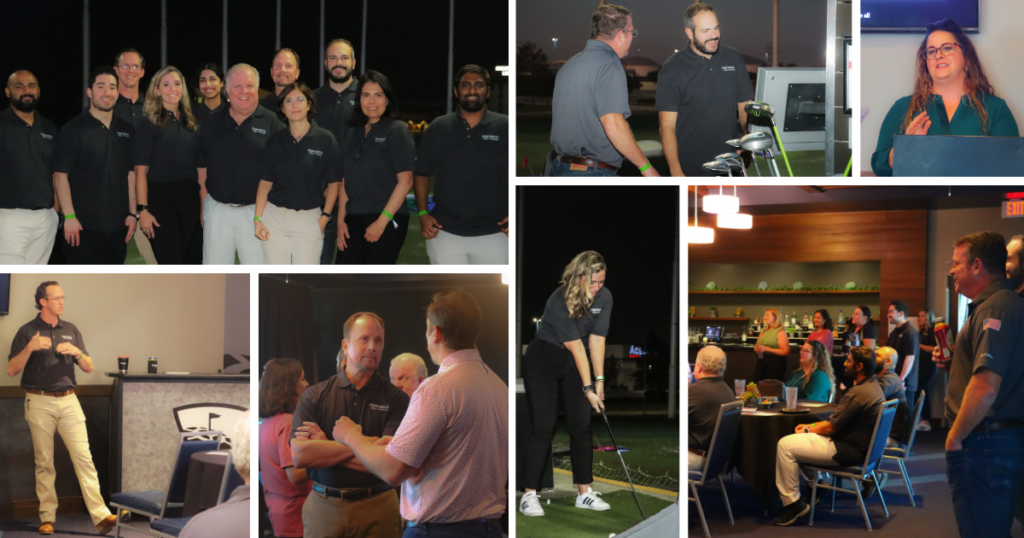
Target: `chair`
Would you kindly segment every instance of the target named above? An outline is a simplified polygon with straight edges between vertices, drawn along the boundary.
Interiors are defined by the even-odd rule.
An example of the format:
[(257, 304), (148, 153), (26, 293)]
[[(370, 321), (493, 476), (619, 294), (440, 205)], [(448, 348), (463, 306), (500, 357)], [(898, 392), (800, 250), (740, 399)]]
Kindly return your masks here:
[(912, 420), (909, 422), (902, 439), (897, 440), (903, 446), (886, 448), (883, 454), (883, 462), (888, 460), (895, 461), (899, 467), (899, 471), (883, 469), (879, 467), (878, 472), (893, 474), (901, 474), (904, 481), (907, 487), (910, 500), (912, 507), (917, 507), (914, 498), (914, 491), (906, 469), (905, 463), (912, 453), (912, 449), (917, 430), (916, 426), (920, 419), (925, 399), (925, 392), (923, 389), (913, 411)]
[(757, 382), (757, 387), (758, 391), (762, 397), (777, 397), (781, 399), (783, 398), (785, 385), (782, 381), (771, 379), (768, 379)]
[[(873, 530), (861, 494), (860, 482), (871, 479), (877, 486), (878, 481), (875, 471), (879, 467), (898, 404), (898, 400), (894, 399), (884, 402), (878, 414), (874, 430), (864, 462), (861, 466), (842, 467), (805, 465), (807, 469), (815, 472), (814, 482), (810, 498), (815, 500), (817, 487), (822, 487), (833, 491), (832, 500), (832, 511), (834, 511), (835, 495), (836, 490), (856, 494), (868, 531)], [(844, 477), (853, 480), (853, 489), (845, 489), (836, 485), (837, 478)], [(830, 473), (832, 478), (831, 485), (819, 484), (821, 473)], [(889, 515), (881, 489), (877, 487), (880, 500), (887, 518)], [(815, 504), (811, 502), (809, 525), (813, 525), (815, 510)]]
[[(235, 468), (233, 464), (231, 453), (228, 451), (225, 469), (220, 485), (217, 500), (217, 506), (227, 501), (230, 496), (237, 487), (244, 485), (244, 481)], [(186, 525), (194, 516), (169, 519), (161, 519), (152, 521), (150, 526), (158, 538), (177, 538)]]
[[(189, 466), (193, 454), (204, 451), (217, 450), (223, 441), (224, 435), (219, 431), (185, 432), (180, 434), (171, 468), (171, 473), (166, 491), (160, 490), (151, 490), (140, 492), (121, 492), (112, 495), (110, 504), (117, 508), (117, 517), (115, 538), (119, 538), (122, 525), (122, 510), (145, 515), (152, 521), (179, 515), (183, 507)], [(198, 435), (205, 437), (216, 437), (212, 440), (204, 439), (192, 439)], [(133, 531), (149, 532), (140, 527), (130, 527)]]
[(730, 522), (734, 524), (731, 508), (721, 475), (725, 470), (731, 457), (740, 420), (743, 401), (737, 401), (721, 405), (720, 413), (711, 440), (710, 447), (705, 456), (704, 468), (700, 471), (689, 471), (689, 485), (693, 495), (689, 500), (694, 501), (702, 522), (706, 538), (710, 538), (710, 534), (698, 495), (697, 486), (704, 486), (708, 480), (717, 478), (721, 488)]

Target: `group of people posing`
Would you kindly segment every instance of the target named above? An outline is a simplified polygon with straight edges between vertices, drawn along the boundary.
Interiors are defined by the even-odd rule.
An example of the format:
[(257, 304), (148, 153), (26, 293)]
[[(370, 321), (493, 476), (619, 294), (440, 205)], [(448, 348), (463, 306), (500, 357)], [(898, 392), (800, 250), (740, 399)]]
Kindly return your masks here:
[(299, 80), (299, 54), (285, 47), (275, 54), (270, 71), (275, 90), (259, 100), (260, 74), (256, 68), (240, 62), (224, 73), (216, 63), (202, 64), (196, 74), (200, 93), (193, 102), (184, 74), (173, 66), (164, 66), (151, 78), (147, 92), (139, 91), (146, 61), (136, 49), (124, 49), (115, 57), (115, 65), (94, 68), (87, 85), (88, 108), (60, 129), (39, 114), (40, 83), (25, 69), (9, 75), (5, 90), (12, 107), (0, 113), (0, 264), (42, 264), (48, 261), (63, 222), (62, 247), (67, 262), (75, 264), (123, 264), (128, 243), (134, 235), (145, 257), (152, 247), (152, 264), (234, 264), (237, 257), (242, 264), (395, 264), (408, 232), (410, 211), (407, 195), (414, 189), (417, 214), (431, 264), (506, 264), (508, 256), (508, 117), (487, 109), (491, 86), (490, 72), (476, 64), (461, 67), (452, 83), (458, 110), (435, 119), (422, 135), (418, 148), (407, 125), (399, 119), (398, 102), (388, 77), (372, 68), (356, 78), (354, 49), (346, 39), (336, 39), (327, 44), (324, 65), (329, 82), (315, 91)]

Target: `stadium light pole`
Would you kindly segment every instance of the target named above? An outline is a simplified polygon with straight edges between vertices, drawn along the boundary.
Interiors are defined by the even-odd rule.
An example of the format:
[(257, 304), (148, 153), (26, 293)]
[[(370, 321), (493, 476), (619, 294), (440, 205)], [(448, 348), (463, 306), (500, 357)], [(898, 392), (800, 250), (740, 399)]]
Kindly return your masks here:
[(82, 97), (84, 107), (89, 105), (87, 96), (85, 94), (84, 89), (88, 87), (90, 47), (90, 35), (89, 31), (90, 23), (90, 13), (89, 0), (83, 0), (83, 13), (82, 18), (83, 24), (83, 92)]
[[(667, 418), (671, 420), (675, 418), (676, 398), (678, 379), (679, 345), (679, 232), (678, 214), (681, 206), (677, 196), (677, 217), (675, 251), (673, 266), (672, 320), (671, 328), (669, 377), (668, 406)], [(685, 195), (681, 190), (680, 195)]]
[(222, 7), (222, 68), (225, 73), (229, 70), (228, 60), (228, 0), (223, 0)]
[(367, 20), (368, 0), (363, 0), (363, 11), (361, 47), (360, 67), (361, 65), (360, 75), (365, 74), (366, 64), (366, 48)]
[(448, 63), (448, 75), (445, 87), (446, 103), (447, 102), (446, 113), (452, 113), (452, 105), (451, 86), (453, 83), (453, 47), (454, 25), (454, 0), (450, 0), (449, 42)]
[(168, 65), (167, 56), (167, 5), (166, 0), (161, 0), (161, 67)]
[(321, 68), (319, 69), (320, 73), (320, 86), (324, 86), (324, 77), (325, 71), (322, 67), (325, 61), (324, 55), (325, 53), (325, 0), (320, 0), (320, 64)]
[(281, 46), (281, 40), (280, 36), (281, 32), (281, 0), (276, 0), (276, 27), (275, 50), (280, 50)]
[(554, 58), (553, 56), (552, 64), (558, 63), (557, 62), (557, 50), (558, 38), (552, 38), (553, 45), (554, 51)]

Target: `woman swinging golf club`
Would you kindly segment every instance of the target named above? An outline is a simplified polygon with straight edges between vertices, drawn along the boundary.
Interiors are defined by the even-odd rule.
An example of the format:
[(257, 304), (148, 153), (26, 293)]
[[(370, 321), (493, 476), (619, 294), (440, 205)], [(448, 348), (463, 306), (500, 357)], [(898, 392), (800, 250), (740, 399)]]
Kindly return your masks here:
[[(537, 494), (545, 468), (548, 464), (558, 413), (558, 403), (562, 402), (570, 437), (570, 455), (573, 471), (573, 481), (578, 490), (575, 507), (600, 511), (611, 509), (591, 488), (593, 455), (592, 446), (591, 411), (600, 411), (603, 407), (604, 391), (604, 353), (613, 302), (611, 292), (605, 288), (606, 267), (603, 257), (595, 251), (586, 251), (577, 255), (563, 271), (562, 283), (547, 300), (538, 332), (523, 357), (522, 371), (532, 424), (525, 459), (524, 490), (519, 509), (525, 516), (543, 516), (544, 512)], [(591, 362), (596, 378), (591, 380)], [(588, 347), (591, 359), (587, 359)]]

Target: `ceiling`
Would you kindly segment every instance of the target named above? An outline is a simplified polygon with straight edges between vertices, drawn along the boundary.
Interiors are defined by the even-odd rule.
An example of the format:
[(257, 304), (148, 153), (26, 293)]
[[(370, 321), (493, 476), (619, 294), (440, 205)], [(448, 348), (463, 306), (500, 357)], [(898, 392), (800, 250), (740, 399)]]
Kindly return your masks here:
[(425, 287), (442, 289), (456, 287), (463, 288), (482, 285), (489, 286), (501, 283), (501, 274), (409, 274), (405, 273), (385, 274), (337, 274), (320, 273), (316, 274), (261, 274), (260, 279), (267, 278), (285, 281), (290, 283), (308, 286), (316, 290), (349, 289), (357, 288), (362, 289), (372, 288), (391, 289), (398, 287)]

